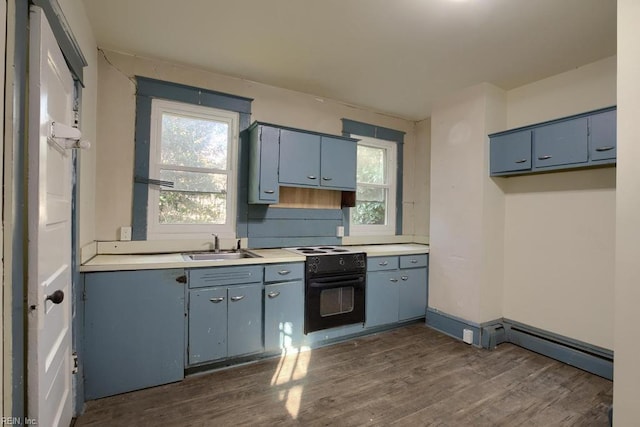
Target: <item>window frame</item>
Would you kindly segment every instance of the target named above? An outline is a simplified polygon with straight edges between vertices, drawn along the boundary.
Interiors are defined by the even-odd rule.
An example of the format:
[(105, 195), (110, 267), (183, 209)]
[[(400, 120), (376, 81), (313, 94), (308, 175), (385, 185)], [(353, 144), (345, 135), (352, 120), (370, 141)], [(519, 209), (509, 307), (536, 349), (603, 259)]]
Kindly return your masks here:
[(147, 205), (147, 240), (170, 239), (179, 239), (200, 236), (204, 233), (214, 233), (222, 237), (235, 238), (237, 193), (238, 158), (239, 120), (239, 113), (206, 106), (196, 105), (175, 101), (160, 99), (153, 99), (151, 105), (151, 122), (149, 146), (149, 177), (159, 178), (161, 169), (161, 143), (162, 117), (164, 113), (227, 123), (229, 128), (227, 151), (227, 164), (225, 169), (184, 167), (172, 168), (163, 168), (167, 170), (177, 170), (194, 171), (198, 169), (206, 173), (227, 174), (226, 220), (224, 224), (203, 223), (197, 224), (162, 224), (158, 221), (159, 215), (159, 202), (160, 190), (159, 186), (149, 186)]
[[(246, 169), (248, 162), (248, 152), (245, 146), (247, 142), (242, 134), (250, 127), (251, 115), (251, 105), (254, 99), (203, 88), (136, 75), (135, 78), (136, 92), (134, 148), (134, 164), (131, 225), (132, 229), (132, 241), (148, 241), (147, 232), (148, 193), (150, 180), (149, 169), (150, 148), (149, 144), (151, 125), (151, 104), (153, 99), (162, 99), (181, 102), (192, 105), (199, 105), (239, 113), (239, 132), (240, 136), (237, 155), (238, 172), (235, 191), (237, 195), (235, 220), (236, 224), (236, 238), (247, 236), (248, 231), (247, 176), (240, 171)], [(210, 238), (206, 236), (189, 236), (190, 239)]]
[(355, 236), (379, 235), (383, 236), (396, 234), (397, 224), (397, 176), (399, 166), (398, 163), (398, 143), (382, 139), (359, 135), (351, 134), (352, 138), (358, 139), (358, 146), (363, 146), (384, 149), (386, 153), (385, 175), (387, 179), (385, 184), (370, 184), (357, 182), (356, 187), (362, 185), (371, 188), (384, 188), (387, 190), (385, 212), (385, 224), (372, 224), (362, 225), (356, 224), (353, 220), (354, 208), (349, 208), (349, 217), (350, 227), (349, 234)]

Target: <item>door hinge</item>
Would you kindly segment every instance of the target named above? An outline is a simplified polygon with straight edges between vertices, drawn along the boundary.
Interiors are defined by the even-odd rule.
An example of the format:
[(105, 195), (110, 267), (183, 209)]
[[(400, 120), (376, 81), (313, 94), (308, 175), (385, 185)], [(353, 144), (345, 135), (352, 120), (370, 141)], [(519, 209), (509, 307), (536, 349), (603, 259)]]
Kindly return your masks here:
[(79, 364), (77, 352), (73, 352), (72, 355), (73, 366), (72, 370), (72, 374), (77, 374), (79, 369)]

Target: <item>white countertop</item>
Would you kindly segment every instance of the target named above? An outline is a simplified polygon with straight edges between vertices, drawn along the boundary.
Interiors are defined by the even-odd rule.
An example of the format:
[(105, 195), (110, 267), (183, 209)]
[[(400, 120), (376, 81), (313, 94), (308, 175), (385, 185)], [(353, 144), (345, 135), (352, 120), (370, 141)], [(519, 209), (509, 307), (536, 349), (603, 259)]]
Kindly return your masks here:
[[(80, 272), (135, 270), (180, 268), (192, 268), (222, 266), (300, 262), (304, 262), (305, 257), (283, 249), (249, 249), (260, 257), (254, 258), (230, 259), (214, 261), (210, 260), (186, 261), (180, 253), (156, 254), (103, 254), (97, 255), (80, 266)], [(386, 256), (416, 254), (422, 254), (430, 252), (428, 245), (406, 243), (408, 244), (392, 244), (353, 246), (349, 248), (359, 251), (366, 252), (368, 256)]]

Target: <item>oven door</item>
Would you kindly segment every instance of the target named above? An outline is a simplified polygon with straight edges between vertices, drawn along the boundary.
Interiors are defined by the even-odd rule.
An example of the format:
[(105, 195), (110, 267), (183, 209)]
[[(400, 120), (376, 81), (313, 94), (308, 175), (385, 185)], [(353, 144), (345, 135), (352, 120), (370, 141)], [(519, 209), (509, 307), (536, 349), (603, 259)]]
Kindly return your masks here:
[(307, 279), (305, 306), (305, 333), (351, 324), (364, 323), (365, 319), (365, 298), (366, 278), (365, 274), (349, 274), (324, 277), (315, 277)]

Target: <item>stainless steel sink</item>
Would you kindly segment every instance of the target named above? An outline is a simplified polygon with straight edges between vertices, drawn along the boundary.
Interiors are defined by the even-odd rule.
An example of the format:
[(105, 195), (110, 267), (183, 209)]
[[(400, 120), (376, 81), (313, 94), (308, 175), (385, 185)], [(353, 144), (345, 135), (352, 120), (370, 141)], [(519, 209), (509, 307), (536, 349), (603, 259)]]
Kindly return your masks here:
[(261, 257), (253, 253), (245, 250), (240, 251), (221, 251), (217, 253), (213, 252), (195, 253), (191, 253), (183, 254), (183, 258), (188, 261), (218, 261), (238, 259), (249, 258), (256, 258)]

